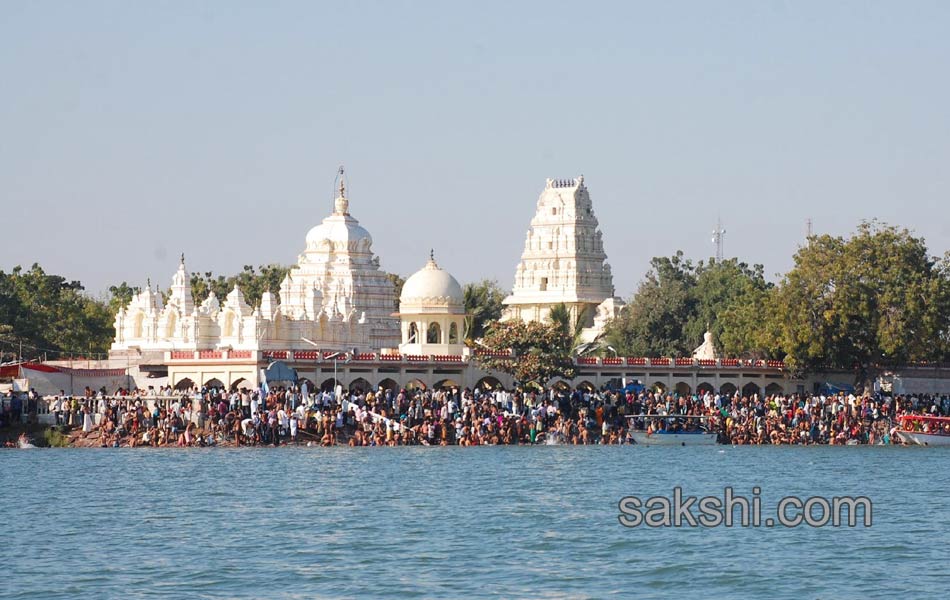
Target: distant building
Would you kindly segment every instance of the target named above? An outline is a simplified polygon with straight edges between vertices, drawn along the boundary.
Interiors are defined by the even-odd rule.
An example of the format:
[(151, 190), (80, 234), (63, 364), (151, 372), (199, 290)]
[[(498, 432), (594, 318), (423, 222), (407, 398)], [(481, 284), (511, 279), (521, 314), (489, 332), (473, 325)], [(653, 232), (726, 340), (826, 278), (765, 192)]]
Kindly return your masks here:
[(159, 293), (147, 288), (133, 298), (130, 304), (119, 311), (115, 321), (116, 336), (110, 354), (119, 355), (211, 350), (234, 350), (238, 351), (312, 349), (316, 343), (321, 349), (369, 352), (396, 347), (400, 341), (399, 321), (393, 314), (394, 287), (372, 252), (372, 236), (349, 214), (349, 203), (342, 177), (333, 212), (307, 234), (304, 252), (281, 284), (278, 296), (269, 291), (264, 293), (259, 306), (249, 307), (241, 290), (236, 286), (222, 302), (213, 293), (196, 307), (193, 301), (188, 273), (183, 256), (172, 282), (171, 293), (162, 307)]
[(512, 294), (503, 301), (506, 306), (502, 320), (546, 321), (553, 306), (563, 303), (567, 306), (574, 322), (583, 314), (582, 341), (591, 341), (601, 333), (606, 322), (618, 313), (624, 303), (615, 294), (610, 268), (588, 190), (582, 176), (569, 180), (548, 180), (538, 200), (536, 214), (527, 233), (523, 254), (516, 270)]

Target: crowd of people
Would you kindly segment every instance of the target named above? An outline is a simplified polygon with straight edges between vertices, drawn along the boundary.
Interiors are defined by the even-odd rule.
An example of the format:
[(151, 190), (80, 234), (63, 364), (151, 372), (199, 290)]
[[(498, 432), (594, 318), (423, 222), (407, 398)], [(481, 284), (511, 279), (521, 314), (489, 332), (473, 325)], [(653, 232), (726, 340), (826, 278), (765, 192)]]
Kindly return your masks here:
[[(659, 421), (666, 427), (703, 428), (718, 435), (719, 443), (739, 445), (885, 444), (901, 442), (894, 432), (899, 416), (910, 414), (944, 416), (950, 413), (948, 397), (858, 396), (852, 394), (743, 396), (708, 393), (682, 396), (660, 391), (561, 390), (557, 389), (516, 391), (468, 389), (415, 390), (353, 390), (345, 394), (328, 391), (309, 392), (293, 387), (267, 391), (210, 389), (125, 391), (113, 396), (87, 389), (83, 396), (56, 395), (46, 399), (59, 427), (76, 430), (87, 445), (117, 446), (312, 445), (332, 446), (343, 444), (353, 446), (549, 444), (630, 444), (630, 429), (651, 428)], [(637, 415), (655, 415), (664, 419), (649, 419)], [(676, 415), (702, 419), (675, 419)]]

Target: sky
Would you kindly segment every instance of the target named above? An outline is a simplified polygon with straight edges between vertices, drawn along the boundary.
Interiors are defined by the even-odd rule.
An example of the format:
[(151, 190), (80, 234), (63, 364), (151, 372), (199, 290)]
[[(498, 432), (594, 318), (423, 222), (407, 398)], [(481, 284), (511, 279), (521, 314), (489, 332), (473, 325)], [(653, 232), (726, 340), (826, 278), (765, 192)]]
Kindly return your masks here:
[(811, 218), (814, 233), (849, 234), (861, 220), (875, 218), (911, 229), (939, 256), (950, 248), (950, 2), (395, 2), (63, 2), (3, 0), (0, 4), (0, 200), (3, 228), (0, 270), (38, 262), (48, 271), (81, 280), (94, 295), (119, 282), (169, 284), (182, 251), (191, 271), (233, 274), (247, 264), (295, 263), (307, 232), (330, 212), (337, 166), (346, 166), (351, 212), (371, 233), (384, 270), (407, 276), (423, 266), (432, 247), (440, 264), (463, 283), (490, 277), (509, 289), (544, 179), (584, 176), (602, 229), (617, 294), (628, 299), (646, 273), (651, 258), (682, 250), (695, 261), (715, 254), (710, 233), (722, 219), (725, 255), (762, 265), (773, 281), (789, 269)]

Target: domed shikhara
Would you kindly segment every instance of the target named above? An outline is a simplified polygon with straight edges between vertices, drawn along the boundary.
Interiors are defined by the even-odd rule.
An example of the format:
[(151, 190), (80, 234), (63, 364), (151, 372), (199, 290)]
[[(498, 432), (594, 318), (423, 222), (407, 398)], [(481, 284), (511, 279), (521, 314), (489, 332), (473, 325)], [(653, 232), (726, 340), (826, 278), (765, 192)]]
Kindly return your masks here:
[(306, 236), (306, 253), (334, 252), (371, 254), (372, 238), (369, 232), (360, 225), (358, 221), (349, 214), (349, 204), (344, 184), (341, 177), (339, 192), (334, 204), (334, 212), (324, 219), (322, 223), (312, 228)]
[(258, 306), (249, 306), (242, 290), (236, 287), (222, 301), (212, 294), (198, 305), (192, 300), (189, 275), (182, 260), (172, 282), (171, 294), (164, 309), (158, 306), (155, 294), (150, 289), (138, 295), (130, 306), (118, 313), (115, 324), (117, 333), (112, 350), (123, 353), (132, 350), (162, 351), (217, 350), (225, 347), (242, 353), (255, 350), (331, 350), (370, 352), (396, 347), (400, 341), (400, 321), (393, 313), (393, 284), (373, 254), (371, 236), (350, 213), (341, 167), (340, 184), (332, 213), (307, 233), (305, 249), (276, 290), (265, 290)]
[(425, 266), (407, 279), (404, 283), (400, 297), (400, 312), (436, 309), (444, 312), (464, 314), (464, 294), (462, 288), (458, 282), (451, 274), (439, 267), (432, 255)]

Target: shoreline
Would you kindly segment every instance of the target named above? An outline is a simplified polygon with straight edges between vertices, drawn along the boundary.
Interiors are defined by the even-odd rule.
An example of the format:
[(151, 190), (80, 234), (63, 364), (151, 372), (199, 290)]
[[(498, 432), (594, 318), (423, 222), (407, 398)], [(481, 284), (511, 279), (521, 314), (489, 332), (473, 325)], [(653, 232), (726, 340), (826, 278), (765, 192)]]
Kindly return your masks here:
[[(278, 444), (264, 443), (240, 444), (226, 435), (218, 434), (212, 443), (195, 443), (187, 444), (169, 443), (157, 444), (131, 443), (132, 436), (122, 436), (108, 442), (97, 429), (84, 435), (81, 427), (73, 427), (67, 433), (58, 433), (57, 443), (50, 443), (49, 432), (62, 430), (62, 426), (35, 426), (25, 425), (0, 432), (0, 449), (151, 449), (155, 450), (224, 449), (345, 448), (408, 447), (465, 447), (459, 444), (427, 443), (398, 444), (350, 443), (357, 438), (353, 433), (341, 432), (337, 435), (345, 439), (331, 444), (321, 443), (319, 435), (311, 432), (300, 431), (307, 439), (299, 439), (295, 442), (282, 438)], [(718, 443), (708, 446), (720, 449), (746, 447), (822, 447), (828, 446), (871, 447), (912, 447), (916, 446), (898, 441), (889, 443), (861, 444), (814, 443), (804, 444), (753, 444)], [(483, 443), (476, 446), (512, 446), (525, 447), (548, 446), (639, 446), (649, 448), (651, 445), (637, 444), (631, 437), (609, 443), (596, 442), (581, 444), (574, 444), (561, 441), (550, 441), (543, 437), (534, 442), (527, 441), (520, 443)], [(19, 446), (16, 442), (24, 436), (30, 445), (25, 447)]]

